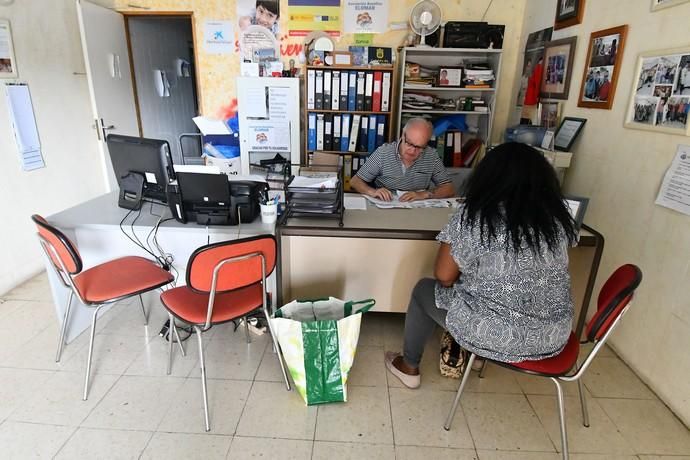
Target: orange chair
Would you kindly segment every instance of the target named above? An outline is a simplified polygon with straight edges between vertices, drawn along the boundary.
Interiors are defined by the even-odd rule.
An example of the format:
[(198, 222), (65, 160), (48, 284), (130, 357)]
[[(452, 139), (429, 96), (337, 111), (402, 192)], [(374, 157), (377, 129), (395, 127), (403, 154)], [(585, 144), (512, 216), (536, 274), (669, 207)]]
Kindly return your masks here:
[(81, 258), (74, 244), (59, 230), (50, 224), (41, 216), (33, 214), (32, 219), (36, 225), (41, 246), (51, 262), (64, 286), (70, 289), (69, 297), (63, 319), (56, 355), (56, 362), (60, 361), (72, 300), (74, 296), (85, 306), (94, 308), (92, 318), (89, 348), (83, 394), (83, 400), (87, 399), (89, 387), (89, 379), (96, 325), (97, 315), (102, 307), (138, 295), (144, 317), (144, 325), (148, 320), (141, 294), (161, 287), (173, 281), (174, 277), (155, 263), (142, 257), (132, 256), (118, 258), (84, 270)]
[[(486, 359), (484, 363), (491, 362), (512, 370), (538, 376), (550, 378), (556, 386), (559, 412), (562, 447), (562, 457), (567, 460), (569, 456), (568, 451), (564, 398), (561, 382), (578, 382), (584, 426), (589, 426), (588, 413), (581, 378), (595, 357), (630, 306), (630, 302), (642, 279), (642, 271), (636, 266), (629, 263), (620, 267), (612, 274), (601, 288), (597, 302), (597, 311), (588, 323), (586, 331), (586, 341), (580, 342), (573, 332), (560, 354), (550, 358), (534, 361), (525, 361), (518, 363), (505, 363)], [(466, 383), (471, 372), (466, 371), (464, 375), (452, 407), (448, 415), (444, 426), (445, 430), (449, 430)], [(580, 344), (591, 343), (595, 345), (579, 366), (578, 361)], [(465, 368), (470, 370), (477, 355), (472, 353)]]
[[(206, 432), (210, 430), (205, 364), (202, 338), (202, 334), (213, 326), (245, 316), (250, 312), (261, 307), (268, 325), (269, 316), (266, 286), (266, 278), (272, 273), (276, 263), (276, 240), (271, 234), (253, 237), (211, 244), (199, 248), (191, 255), (187, 266), (186, 285), (165, 291), (161, 295), (161, 301), (170, 314), (170, 324), (174, 324), (175, 318), (192, 325), (197, 336), (200, 362), (202, 389)], [(269, 325), (269, 330), (278, 358), (288, 392), (290, 386), (278, 343)], [(170, 373), (172, 360), (172, 340), (169, 349), (168, 375)]]

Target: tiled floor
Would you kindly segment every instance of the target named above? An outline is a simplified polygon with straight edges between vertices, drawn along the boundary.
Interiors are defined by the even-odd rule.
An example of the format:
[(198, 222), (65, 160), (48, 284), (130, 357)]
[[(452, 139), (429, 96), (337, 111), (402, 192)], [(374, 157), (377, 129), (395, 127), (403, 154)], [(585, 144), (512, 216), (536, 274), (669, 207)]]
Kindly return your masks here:
[[(80, 400), (88, 337), (84, 334), (65, 347), (61, 364), (53, 363), (58, 327), (45, 275), (41, 275), (0, 298), (0, 458), (131, 458), (402, 459), (559, 459), (560, 440), (556, 403), (551, 382), (489, 366), (484, 379), (472, 376), (450, 433), (441, 428), (459, 382), (440, 377), (437, 368), (438, 341), (429, 344), (422, 369), (424, 382), (419, 390), (407, 390), (386, 372), (382, 363), (384, 349), (400, 349), (402, 317), (398, 315), (369, 314), (364, 317), (357, 357), (348, 384), (349, 402), (306, 408), (297, 393), (284, 391), (279, 366), (266, 337), (257, 337), (247, 346), (242, 331), (235, 333), (228, 327), (214, 329), (205, 336), (212, 432), (204, 433), (196, 340), (186, 341), (187, 357), (176, 355), (172, 376), (165, 375), (167, 346), (157, 334), (166, 314), (151, 296), (150, 327), (144, 327), (138, 305), (118, 305), (98, 322), (91, 393), (87, 402)], [(690, 460), (690, 432), (610, 350), (605, 350), (594, 363), (585, 382), (589, 398), (591, 428), (582, 427), (575, 385), (565, 389), (571, 457), (576, 460), (593, 459)]]

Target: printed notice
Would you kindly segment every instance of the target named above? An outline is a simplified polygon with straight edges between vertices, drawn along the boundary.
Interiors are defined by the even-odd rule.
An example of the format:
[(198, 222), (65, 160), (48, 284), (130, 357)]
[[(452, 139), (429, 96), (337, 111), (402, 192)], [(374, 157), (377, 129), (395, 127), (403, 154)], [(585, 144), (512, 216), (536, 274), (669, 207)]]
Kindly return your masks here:
[(667, 207), (690, 216), (690, 145), (679, 145), (674, 160), (666, 173), (656, 200), (656, 204)]

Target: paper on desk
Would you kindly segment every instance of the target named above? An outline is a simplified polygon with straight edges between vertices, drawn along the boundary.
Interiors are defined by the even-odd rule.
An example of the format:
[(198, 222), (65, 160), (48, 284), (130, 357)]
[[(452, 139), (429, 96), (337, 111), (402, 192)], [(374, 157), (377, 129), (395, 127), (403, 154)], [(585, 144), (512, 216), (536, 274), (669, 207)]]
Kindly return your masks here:
[(344, 194), (344, 203), (345, 209), (354, 210), (366, 210), (367, 208), (366, 199), (362, 196), (358, 194)]
[(454, 208), (458, 206), (460, 202), (460, 198), (431, 199), (406, 202), (399, 201), (399, 196), (397, 193), (392, 201), (386, 201), (371, 197), (365, 196), (366, 199), (380, 209), (392, 209), (396, 208), (405, 209), (428, 208), (448, 208), (452, 207)]
[(213, 119), (201, 116), (192, 118), (194, 122), (203, 135), (226, 135), (231, 134), (229, 129), (225, 123), (221, 120)]
[(214, 174), (221, 174), (220, 168), (216, 166), (198, 165), (179, 165), (177, 164), (173, 166), (176, 173), (180, 172), (185, 173), (191, 173)]
[(290, 184), (289, 187), (292, 188), (316, 188), (314, 189), (323, 188), (334, 188), (337, 186), (338, 180), (336, 176), (324, 177), (314, 177), (296, 176)]

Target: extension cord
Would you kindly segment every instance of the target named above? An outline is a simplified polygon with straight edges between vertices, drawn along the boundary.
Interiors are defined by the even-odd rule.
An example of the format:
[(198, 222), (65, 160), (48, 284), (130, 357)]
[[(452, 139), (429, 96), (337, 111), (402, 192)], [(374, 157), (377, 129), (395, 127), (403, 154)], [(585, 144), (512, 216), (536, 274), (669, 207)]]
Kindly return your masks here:
[[(259, 328), (251, 324), (251, 322), (250, 322), (248, 327), (249, 331), (259, 336), (263, 335), (266, 331), (266, 327), (263, 327)], [(244, 327), (244, 320), (240, 320), (239, 326), (237, 327)]]

